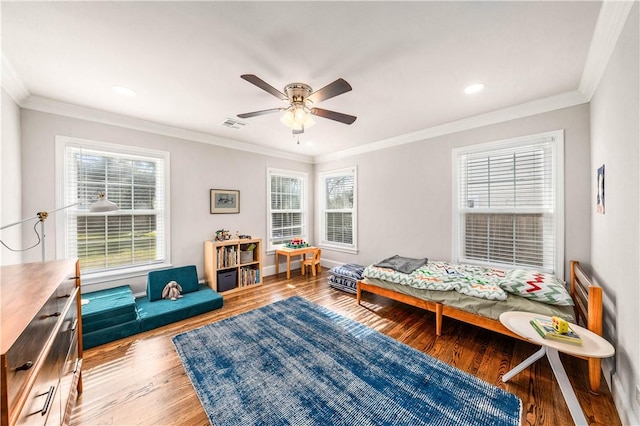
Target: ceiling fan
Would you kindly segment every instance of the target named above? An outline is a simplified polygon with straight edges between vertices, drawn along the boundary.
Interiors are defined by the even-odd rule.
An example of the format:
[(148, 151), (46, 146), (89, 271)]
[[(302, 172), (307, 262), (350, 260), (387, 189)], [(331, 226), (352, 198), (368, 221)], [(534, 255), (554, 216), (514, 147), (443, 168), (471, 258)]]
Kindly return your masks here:
[(287, 102), (289, 106), (238, 114), (238, 118), (249, 118), (281, 111), (286, 113), (280, 118), (284, 124), (291, 128), (294, 135), (304, 133), (305, 128), (311, 127), (314, 123), (312, 115), (329, 119), (350, 125), (355, 121), (357, 117), (350, 115), (315, 107), (315, 104), (352, 90), (351, 86), (344, 79), (340, 78), (320, 89), (314, 92), (309, 85), (302, 83), (292, 83), (285, 86), (284, 94), (253, 74), (243, 74), (242, 78), (281, 100)]

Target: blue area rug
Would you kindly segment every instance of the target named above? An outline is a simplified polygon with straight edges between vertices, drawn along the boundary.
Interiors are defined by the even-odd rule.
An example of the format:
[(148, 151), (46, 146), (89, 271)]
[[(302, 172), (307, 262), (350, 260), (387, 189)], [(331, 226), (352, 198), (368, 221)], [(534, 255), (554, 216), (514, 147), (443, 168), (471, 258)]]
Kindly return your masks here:
[(294, 297), (173, 337), (173, 343), (212, 425), (493, 425), (520, 425), (522, 402), (515, 396), (358, 323), (299, 297)]

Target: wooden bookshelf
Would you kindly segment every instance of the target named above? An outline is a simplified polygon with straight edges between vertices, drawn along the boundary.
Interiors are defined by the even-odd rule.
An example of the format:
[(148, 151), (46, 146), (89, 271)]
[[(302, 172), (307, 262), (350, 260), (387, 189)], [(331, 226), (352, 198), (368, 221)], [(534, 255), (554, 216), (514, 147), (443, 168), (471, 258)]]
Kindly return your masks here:
[[(261, 285), (263, 280), (262, 269), (262, 239), (234, 239), (222, 241), (204, 241), (204, 266), (206, 283), (215, 291), (226, 294), (232, 293)], [(227, 277), (235, 272), (235, 286), (230, 289)], [(225, 287), (219, 284), (218, 279), (220, 273), (225, 279)]]

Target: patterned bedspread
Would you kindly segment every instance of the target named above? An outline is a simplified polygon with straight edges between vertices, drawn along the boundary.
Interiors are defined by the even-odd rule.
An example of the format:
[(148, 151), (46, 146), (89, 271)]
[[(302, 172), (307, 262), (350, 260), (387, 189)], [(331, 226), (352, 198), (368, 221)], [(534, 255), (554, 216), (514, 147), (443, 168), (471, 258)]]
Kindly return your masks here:
[(415, 270), (410, 274), (406, 274), (387, 268), (382, 268), (371, 265), (366, 268), (363, 273), (363, 277), (375, 278), (422, 289), (449, 291), (454, 290), (462, 294), (493, 300), (507, 300), (507, 295), (500, 285), (500, 280), (505, 279), (505, 271), (497, 269), (473, 265), (454, 264), (440, 261), (429, 261), (427, 264)]
[(409, 274), (402, 273), (389, 268), (383, 268), (372, 265), (366, 267), (362, 275), (366, 278), (373, 278), (421, 289), (447, 291), (453, 290), (465, 295), (491, 300), (506, 300), (509, 293), (528, 299), (552, 305), (565, 306), (573, 306), (574, 302), (567, 290), (565, 283), (554, 275), (530, 270), (516, 269), (505, 270), (468, 264), (456, 264), (440, 261), (431, 261)]

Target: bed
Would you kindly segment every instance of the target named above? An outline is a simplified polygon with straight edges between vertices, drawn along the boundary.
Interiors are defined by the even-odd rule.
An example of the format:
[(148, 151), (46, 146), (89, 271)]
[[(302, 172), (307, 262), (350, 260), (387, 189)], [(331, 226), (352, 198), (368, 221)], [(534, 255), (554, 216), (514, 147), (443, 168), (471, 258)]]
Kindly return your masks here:
[[(441, 336), (443, 317), (451, 318), (512, 337), (524, 340), (521, 336), (516, 335), (501, 324), (498, 318), (501, 312), (521, 310), (552, 316), (558, 315), (572, 322), (580, 324), (598, 335), (602, 334), (602, 288), (591, 281), (581, 267), (578, 261), (571, 261), (571, 272), (570, 285), (566, 292), (571, 301), (557, 305), (553, 305), (507, 292), (506, 297), (481, 298), (470, 295), (474, 291), (455, 289), (446, 291), (427, 288), (422, 288), (391, 281), (387, 278), (389, 271), (375, 271), (374, 265), (367, 267), (363, 273), (364, 278), (357, 282), (356, 297), (358, 305), (362, 303), (363, 292), (371, 293), (433, 312), (436, 318), (436, 335)], [(598, 394), (600, 386), (601, 359), (587, 358), (589, 366), (589, 381), (591, 392)], [(499, 281), (506, 282), (510, 277), (500, 276), (500, 270), (492, 269), (497, 272), (495, 277), (484, 279), (483, 283), (492, 286)], [(440, 262), (447, 267), (456, 268), (461, 266)], [(428, 274), (423, 273), (423, 280), (429, 281)], [(473, 281), (470, 286), (474, 288)]]

